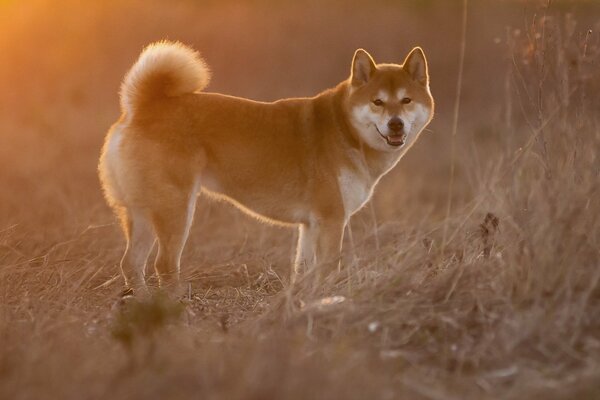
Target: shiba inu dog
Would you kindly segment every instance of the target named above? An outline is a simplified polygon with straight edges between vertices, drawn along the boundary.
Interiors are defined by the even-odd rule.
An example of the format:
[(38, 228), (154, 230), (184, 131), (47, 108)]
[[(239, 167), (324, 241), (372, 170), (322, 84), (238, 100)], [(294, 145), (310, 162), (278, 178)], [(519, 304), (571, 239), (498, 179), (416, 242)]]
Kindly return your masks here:
[(121, 269), (127, 288), (145, 290), (145, 265), (156, 240), (159, 248), (154, 265), (161, 286), (178, 286), (181, 254), (188, 236), (199, 193), (228, 201), (262, 221), (299, 227), (299, 238), (294, 265), (295, 271), (327, 262), (336, 262), (340, 254), (344, 230), (349, 218), (369, 200), (379, 179), (392, 168), (415, 142), (433, 116), (434, 102), (430, 92), (427, 61), (421, 48), (414, 48), (401, 64), (377, 64), (365, 50), (359, 49), (355, 52), (349, 77), (334, 88), (310, 98), (293, 98), (267, 103), (202, 91), (209, 82), (210, 74), (206, 64), (195, 51), (179, 43), (159, 42), (147, 47), (125, 77), (120, 92), (122, 115), (109, 131), (100, 158), (99, 172), (106, 198), (119, 217), (127, 240), (127, 246), (121, 262)]

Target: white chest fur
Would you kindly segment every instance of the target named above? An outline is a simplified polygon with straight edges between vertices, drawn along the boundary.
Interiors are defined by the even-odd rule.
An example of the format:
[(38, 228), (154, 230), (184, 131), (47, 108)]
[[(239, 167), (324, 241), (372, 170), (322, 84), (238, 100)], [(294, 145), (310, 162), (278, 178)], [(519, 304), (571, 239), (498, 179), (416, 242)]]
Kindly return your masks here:
[(364, 205), (370, 198), (372, 194), (374, 185), (367, 171), (358, 169), (359, 170), (348, 169), (342, 168), (338, 176), (338, 181), (344, 207), (345, 217), (347, 219)]

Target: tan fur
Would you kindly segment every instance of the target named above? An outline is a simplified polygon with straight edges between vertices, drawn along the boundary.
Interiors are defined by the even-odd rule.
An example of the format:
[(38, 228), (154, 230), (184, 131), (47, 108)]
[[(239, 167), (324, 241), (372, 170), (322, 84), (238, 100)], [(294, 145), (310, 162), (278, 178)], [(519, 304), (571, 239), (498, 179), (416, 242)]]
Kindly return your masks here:
[[(296, 269), (338, 259), (345, 226), (350, 216), (368, 201), (378, 180), (395, 165), (433, 116), (433, 100), (429, 91), (426, 61), (420, 48), (412, 51), (403, 66), (392, 64), (376, 65), (364, 50), (357, 50), (353, 61), (351, 78), (312, 98), (295, 98), (266, 103), (219, 94), (198, 92), (208, 83), (208, 70), (196, 52), (180, 44), (163, 42), (148, 46), (126, 77), (121, 91), (123, 114), (108, 133), (100, 161), (100, 176), (108, 202), (119, 215), (128, 241), (121, 267), (127, 286), (133, 288), (145, 288), (143, 273), (146, 260), (156, 238), (159, 246), (155, 267), (162, 285), (178, 285), (179, 261), (190, 227), (199, 192), (228, 201), (266, 222), (299, 226), (300, 236), (295, 264)], [(400, 147), (386, 143), (391, 132), (383, 123), (394, 115), (406, 121), (405, 143)], [(377, 106), (373, 104), (374, 96), (386, 92), (387, 103)], [(403, 104), (397, 92), (413, 99), (410, 104)]]

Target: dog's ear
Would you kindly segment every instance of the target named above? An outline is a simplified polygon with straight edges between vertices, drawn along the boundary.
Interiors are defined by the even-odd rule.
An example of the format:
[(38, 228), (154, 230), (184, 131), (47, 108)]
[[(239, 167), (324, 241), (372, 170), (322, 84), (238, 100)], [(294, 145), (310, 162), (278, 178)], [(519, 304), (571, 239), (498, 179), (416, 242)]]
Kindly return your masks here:
[(429, 85), (429, 80), (427, 60), (423, 51), (420, 47), (414, 47), (411, 51), (406, 58), (402, 66), (405, 71), (415, 80), (425, 86)]
[(376, 69), (375, 63), (373, 59), (368, 52), (363, 49), (357, 49), (354, 55), (352, 65), (351, 78), (351, 82), (353, 86), (359, 86), (368, 82), (372, 75)]

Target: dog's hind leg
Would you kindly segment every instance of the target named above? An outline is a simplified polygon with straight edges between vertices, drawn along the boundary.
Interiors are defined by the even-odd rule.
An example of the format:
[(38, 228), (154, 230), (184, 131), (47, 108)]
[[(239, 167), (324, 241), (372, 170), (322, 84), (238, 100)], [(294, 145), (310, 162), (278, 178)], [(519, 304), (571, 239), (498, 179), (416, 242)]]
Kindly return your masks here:
[(126, 209), (124, 208), (119, 211), (121, 222), (127, 241), (126, 249), (123, 256), (120, 264), (121, 272), (127, 288), (126, 293), (131, 290), (135, 291), (147, 292), (147, 288), (145, 282), (145, 269), (148, 257), (151, 251), (155, 241), (155, 237), (152, 226), (147, 214), (143, 210), (135, 209)]
[(182, 289), (180, 285), (180, 261), (183, 250), (188, 237), (194, 214), (197, 196), (197, 186), (194, 186), (188, 193), (176, 192), (171, 193), (170, 198), (159, 207), (152, 210), (152, 221), (158, 240), (158, 251), (155, 263), (155, 270), (158, 275), (161, 287), (166, 288), (170, 291), (179, 294)]

